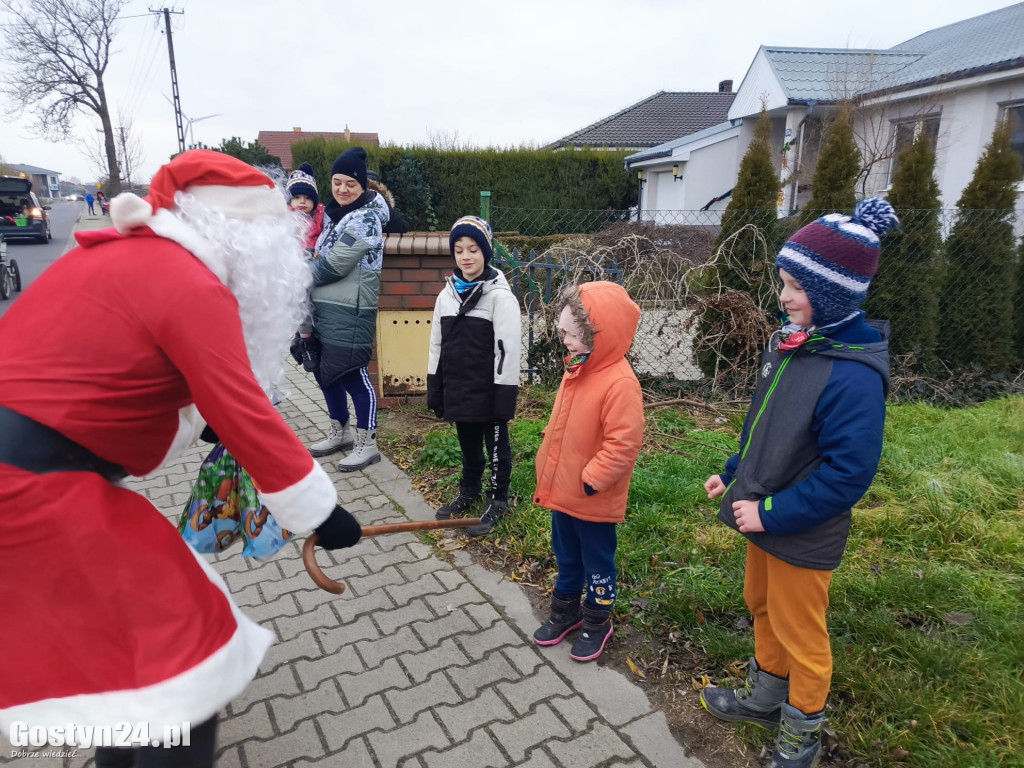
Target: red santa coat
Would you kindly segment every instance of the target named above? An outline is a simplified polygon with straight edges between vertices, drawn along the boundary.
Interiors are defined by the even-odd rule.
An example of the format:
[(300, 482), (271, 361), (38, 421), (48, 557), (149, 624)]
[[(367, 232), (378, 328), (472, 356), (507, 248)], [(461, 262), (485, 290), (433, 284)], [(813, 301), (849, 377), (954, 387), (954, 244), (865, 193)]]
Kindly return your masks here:
[[(158, 736), (162, 725), (202, 721), (215, 714), (251, 681), (273, 636), (240, 613), (221, 578), (183, 542), (176, 530), (146, 498), (89, 472), (32, 473), (0, 463), (0, 601), (6, 618), (0, 625), (0, 725), (6, 730), (14, 720), (34, 725), (108, 725), (149, 721)], [(206, 419), (252, 477), (281, 526), (296, 532), (308, 531), (324, 520), (338, 500), (333, 484), (275, 410), (251, 373), (235, 297), (206, 265), (181, 246), (148, 230), (125, 238), (110, 230), (79, 235), (80, 246), (49, 267), (0, 321), (0, 404), (53, 428), (136, 476), (151, 473), (182, 447), (194, 442)]]

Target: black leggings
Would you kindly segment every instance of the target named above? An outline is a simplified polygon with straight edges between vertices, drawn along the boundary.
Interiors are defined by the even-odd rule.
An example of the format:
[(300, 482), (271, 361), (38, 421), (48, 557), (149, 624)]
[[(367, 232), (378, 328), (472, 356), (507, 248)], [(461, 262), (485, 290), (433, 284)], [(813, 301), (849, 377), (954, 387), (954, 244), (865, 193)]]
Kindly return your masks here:
[(455, 422), (462, 455), (462, 475), (460, 486), (462, 490), (474, 496), (481, 490), (482, 478), (485, 467), (489, 464), (491, 468), (491, 483), (488, 495), (493, 499), (507, 503), (512, 465), (511, 447), (509, 437), (508, 425), (506, 421), (494, 422)]
[(141, 747), (96, 747), (96, 768), (212, 768), (215, 759), (216, 745), (217, 717), (215, 716), (190, 730), (190, 745), (166, 748), (149, 746)]

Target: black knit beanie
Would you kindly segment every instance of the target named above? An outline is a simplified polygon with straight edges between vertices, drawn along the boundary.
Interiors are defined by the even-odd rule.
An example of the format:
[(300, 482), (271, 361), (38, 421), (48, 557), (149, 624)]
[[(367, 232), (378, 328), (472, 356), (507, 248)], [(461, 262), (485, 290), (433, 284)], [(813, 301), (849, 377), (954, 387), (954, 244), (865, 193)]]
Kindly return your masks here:
[(363, 190), (367, 190), (367, 155), (364, 149), (360, 147), (352, 147), (337, 157), (332, 166), (331, 170), (332, 176), (338, 174), (348, 176), (358, 181)]

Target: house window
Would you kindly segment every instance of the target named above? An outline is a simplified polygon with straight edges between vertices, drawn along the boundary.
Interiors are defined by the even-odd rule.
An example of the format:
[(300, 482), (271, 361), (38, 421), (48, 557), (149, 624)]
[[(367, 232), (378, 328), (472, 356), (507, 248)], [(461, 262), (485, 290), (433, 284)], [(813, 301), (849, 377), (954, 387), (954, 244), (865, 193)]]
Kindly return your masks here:
[(1022, 157), (1022, 171), (1024, 171), (1024, 102), (1020, 103), (1008, 105), (1005, 110), (1005, 118), (1009, 123), (1012, 131), (1011, 138), (1011, 147), (1015, 151)]
[(935, 145), (938, 137), (940, 120), (940, 115), (928, 115), (894, 122), (893, 129), (893, 150), (888, 183), (891, 187), (892, 180), (899, 168), (899, 156), (902, 151), (909, 146), (922, 134)]

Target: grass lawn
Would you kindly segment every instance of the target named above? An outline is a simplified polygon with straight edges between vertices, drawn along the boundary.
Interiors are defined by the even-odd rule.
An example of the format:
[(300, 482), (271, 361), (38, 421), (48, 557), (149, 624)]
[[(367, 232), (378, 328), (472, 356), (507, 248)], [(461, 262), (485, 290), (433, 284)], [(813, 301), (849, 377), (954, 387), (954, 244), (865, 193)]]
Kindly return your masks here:
[[(874, 765), (899, 765), (917, 768), (1024, 766), (1024, 397), (1017, 396), (961, 410), (944, 410), (921, 404), (889, 406), (883, 458), (873, 487), (855, 511), (853, 531), (843, 565), (834, 574), (829, 616), (836, 670), (827, 713), (847, 759)], [(713, 680), (728, 685), (739, 681), (737, 664), (753, 654), (753, 637), (742, 595), (744, 539), (715, 520), (716, 504), (708, 501), (701, 485), (735, 448), (741, 413), (725, 421), (665, 408), (649, 413), (645, 446), (633, 478), (627, 517), (619, 532), (620, 585), (616, 613), (665, 648), (697, 650)], [(552, 393), (526, 393), (536, 418), (518, 418), (511, 429), (515, 454), (512, 490), (515, 512), (485, 545), (500, 555), (513, 577), (550, 588), (554, 581), (554, 560), (550, 551), (548, 511), (532, 506), (535, 456)], [(460, 455), (453, 428), (439, 426), (430, 431), (409, 471), (433, 478), (444, 496), (456, 488)], [(746, 725), (742, 735), (756, 745), (766, 742), (765, 732)]]

